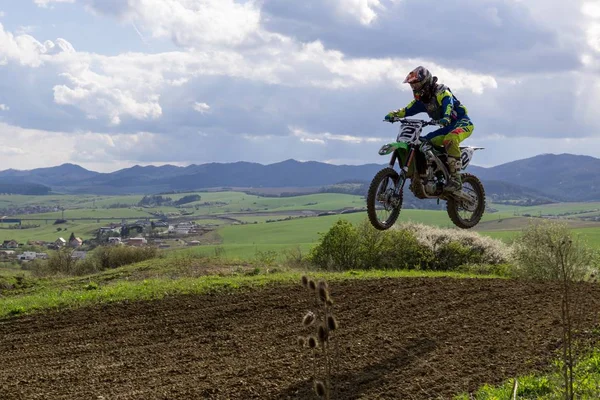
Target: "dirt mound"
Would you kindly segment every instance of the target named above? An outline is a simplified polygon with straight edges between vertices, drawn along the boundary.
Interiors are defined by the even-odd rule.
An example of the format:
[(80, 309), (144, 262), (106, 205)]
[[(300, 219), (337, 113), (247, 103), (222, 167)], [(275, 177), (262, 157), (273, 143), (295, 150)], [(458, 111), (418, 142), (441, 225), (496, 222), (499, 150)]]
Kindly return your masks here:
[[(311, 304), (305, 289), (298, 285), (272, 287), (227, 294), (177, 297), (159, 301), (112, 305), (22, 318), (0, 323), (0, 391), (2, 399), (311, 399), (309, 376), (312, 370), (306, 359), (307, 353), (296, 346), (301, 317)], [(546, 367), (560, 341), (560, 295), (557, 286), (499, 280), (411, 279), (336, 282), (330, 285), (339, 321), (340, 367), (333, 380), (338, 390), (335, 399), (446, 399), (459, 392), (474, 390), (484, 383), (497, 383), (519, 374)], [(595, 311), (600, 309), (600, 291), (596, 286), (584, 285), (580, 289), (584, 325), (590, 327), (596, 323)]]

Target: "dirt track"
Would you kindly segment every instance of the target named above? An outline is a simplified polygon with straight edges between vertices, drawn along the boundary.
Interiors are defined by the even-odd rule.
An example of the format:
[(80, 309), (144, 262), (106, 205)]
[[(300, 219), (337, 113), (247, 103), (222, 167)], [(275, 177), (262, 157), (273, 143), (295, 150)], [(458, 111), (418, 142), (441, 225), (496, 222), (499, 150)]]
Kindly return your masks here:
[[(162, 301), (124, 304), (77, 310), (0, 322), (0, 399), (312, 399), (308, 378), (312, 370), (305, 350), (299, 349), (296, 342), (302, 316), (312, 303), (305, 289), (298, 285), (217, 295), (176, 297)], [(340, 326), (341, 367), (334, 379), (340, 399), (447, 399), (457, 392), (474, 390), (484, 383), (497, 383), (517, 374), (545, 367), (558, 345), (560, 336), (560, 297), (555, 287), (498, 280), (386, 279), (377, 281), (360, 281), (331, 284)], [(596, 310), (600, 310), (600, 289), (586, 285), (581, 291), (586, 314), (584, 325), (590, 327), (596, 324)]]

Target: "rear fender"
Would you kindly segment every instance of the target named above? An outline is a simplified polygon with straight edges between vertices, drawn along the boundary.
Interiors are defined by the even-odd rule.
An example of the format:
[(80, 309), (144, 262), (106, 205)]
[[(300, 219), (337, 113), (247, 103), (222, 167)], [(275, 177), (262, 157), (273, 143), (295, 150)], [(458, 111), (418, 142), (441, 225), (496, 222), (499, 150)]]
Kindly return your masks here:
[(468, 146), (470, 147), (461, 147), (461, 155), (462, 169), (464, 170), (470, 163), (472, 159), (473, 155), (476, 150), (480, 150), (485, 148), (481, 147), (474, 147)]

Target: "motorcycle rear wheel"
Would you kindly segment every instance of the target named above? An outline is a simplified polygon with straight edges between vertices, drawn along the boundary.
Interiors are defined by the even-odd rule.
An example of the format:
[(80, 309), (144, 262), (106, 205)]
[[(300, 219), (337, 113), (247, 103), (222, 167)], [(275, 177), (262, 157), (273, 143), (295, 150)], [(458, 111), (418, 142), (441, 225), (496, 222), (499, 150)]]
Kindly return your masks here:
[(469, 210), (464, 207), (461, 202), (453, 198), (449, 198), (447, 201), (447, 213), (454, 224), (458, 227), (464, 229), (469, 229), (477, 225), (481, 219), (485, 210), (485, 192), (482, 182), (475, 176), (468, 173), (462, 173), (463, 191), (467, 191), (478, 198), (474, 210)]

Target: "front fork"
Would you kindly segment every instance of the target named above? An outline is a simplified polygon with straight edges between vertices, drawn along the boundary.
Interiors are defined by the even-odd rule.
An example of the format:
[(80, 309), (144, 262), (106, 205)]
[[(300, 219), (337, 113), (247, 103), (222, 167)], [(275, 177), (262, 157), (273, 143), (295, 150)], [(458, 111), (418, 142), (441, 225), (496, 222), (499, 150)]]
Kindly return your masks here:
[(406, 182), (406, 177), (408, 173), (409, 169), (414, 158), (415, 148), (411, 146), (407, 161), (405, 166), (402, 165), (402, 159), (398, 155), (397, 151), (392, 152), (392, 157), (389, 164), (389, 167), (393, 168), (397, 160), (400, 170), (399, 179), (403, 180), (399, 186), (397, 182), (394, 192), (394, 196), (399, 196), (402, 191)]

